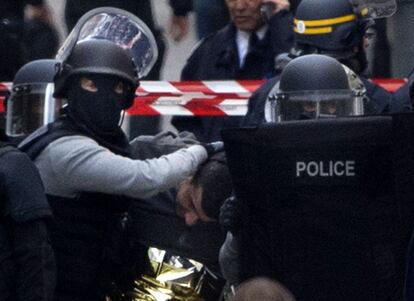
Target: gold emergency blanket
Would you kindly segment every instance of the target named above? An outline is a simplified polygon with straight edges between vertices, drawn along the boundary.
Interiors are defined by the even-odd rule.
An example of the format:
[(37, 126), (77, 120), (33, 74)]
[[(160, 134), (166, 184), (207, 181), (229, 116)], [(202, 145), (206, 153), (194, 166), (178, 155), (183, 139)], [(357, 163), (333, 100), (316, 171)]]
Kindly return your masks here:
[(206, 271), (203, 265), (195, 261), (178, 256), (169, 256), (165, 251), (154, 248), (150, 248), (148, 253), (152, 268), (148, 275), (144, 275), (139, 279), (135, 281), (135, 286), (134, 291), (125, 293), (122, 299), (124, 301), (203, 301), (199, 294), (202, 286)]

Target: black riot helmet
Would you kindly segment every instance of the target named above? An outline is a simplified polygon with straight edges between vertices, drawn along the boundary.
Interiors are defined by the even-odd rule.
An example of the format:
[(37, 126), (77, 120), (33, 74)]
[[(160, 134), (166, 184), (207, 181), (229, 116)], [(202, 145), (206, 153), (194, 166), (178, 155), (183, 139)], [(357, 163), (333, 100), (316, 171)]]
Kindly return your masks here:
[(134, 69), (132, 60), (127, 51), (118, 45), (106, 40), (90, 39), (77, 44), (73, 49), (70, 55), (61, 67), (61, 70), (56, 78), (55, 85), (55, 97), (67, 97), (66, 92), (72, 78), (78, 78), (82, 76), (99, 75), (114, 77), (124, 81), (128, 87), (129, 92), (125, 96), (125, 100), (121, 108), (126, 109), (132, 105), (135, 95), (135, 91), (138, 85), (138, 79)]
[(6, 134), (10, 137), (20, 137), (29, 134), (40, 127), (55, 120), (59, 114), (61, 106), (61, 100), (53, 98), (54, 86), (54, 78), (60, 61), (49, 59), (43, 59), (30, 62), (21, 67), (15, 75), (10, 96), (7, 100), (6, 111)]
[(302, 0), (297, 9), (294, 21), (295, 40), (298, 47), (310, 46), (328, 51), (341, 51), (350, 49), (360, 43), (365, 31), (365, 24), (358, 19), (349, 0)]
[(306, 53), (322, 53), (339, 59), (343, 59), (352, 55), (353, 49), (361, 46), (362, 40), (369, 26), (373, 24), (373, 19), (390, 16), (395, 12), (396, 8), (395, 0), (386, 0), (382, 1), (372, 0), (302, 0), (297, 9), (294, 20), (294, 30), (295, 34), (296, 48), (303, 50)]
[(363, 106), (364, 95), (351, 87), (350, 80), (345, 67), (336, 60), (330, 57), (316, 54), (300, 56), (288, 63), (282, 72), (280, 80), (275, 89), (274, 93), (270, 96), (271, 106), (271, 121), (280, 122), (292, 120), (313, 119), (332, 117), (362, 115), (364, 112), (364, 104)]

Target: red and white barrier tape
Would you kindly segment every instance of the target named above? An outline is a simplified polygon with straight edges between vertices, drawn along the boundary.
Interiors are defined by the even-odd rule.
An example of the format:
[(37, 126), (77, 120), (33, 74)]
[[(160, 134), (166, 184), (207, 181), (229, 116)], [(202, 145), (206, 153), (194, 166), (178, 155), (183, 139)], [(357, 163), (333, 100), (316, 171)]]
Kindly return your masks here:
[[(259, 88), (263, 81), (257, 80), (251, 81), (198, 81), (178, 82), (156, 81), (142, 81), (140, 86), (137, 90), (137, 95), (133, 107), (128, 110), (128, 114), (133, 115), (165, 115), (188, 116), (243, 116), (247, 111), (247, 102), (252, 93)], [(405, 83), (405, 79), (377, 79), (373, 81), (389, 91), (394, 92)], [(4, 96), (10, 88), (10, 83), (0, 83), (0, 96)], [(4, 111), (3, 102), (0, 102), (0, 112)]]

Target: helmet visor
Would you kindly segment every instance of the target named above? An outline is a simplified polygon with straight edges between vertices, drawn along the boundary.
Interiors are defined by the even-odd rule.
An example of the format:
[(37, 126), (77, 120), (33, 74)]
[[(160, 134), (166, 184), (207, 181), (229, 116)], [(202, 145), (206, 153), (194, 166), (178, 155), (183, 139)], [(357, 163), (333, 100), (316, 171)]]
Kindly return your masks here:
[(318, 119), (325, 118), (331, 118), (348, 116), (363, 115), (363, 107), (360, 103), (361, 99), (355, 96), (351, 90), (325, 90), (323, 91), (304, 91), (284, 93), (278, 93), (273, 100), (272, 109), (272, 121), (279, 122), (294, 120)]
[(11, 95), (7, 102), (6, 134), (11, 137), (15, 137), (24, 135), (28, 135), (40, 127), (55, 120), (59, 114), (60, 102), (52, 97), (53, 93), (53, 84), (49, 83), (50, 84), (40, 84), (28, 86), (18, 86), (14, 87)]
[(103, 39), (114, 43), (129, 51), (130, 55), (133, 60), (138, 77), (141, 78), (145, 76), (149, 73), (156, 61), (158, 56), (158, 51), (155, 39), (149, 28), (137, 17), (130, 13), (120, 9), (109, 7), (102, 7), (90, 11), (83, 16), (78, 22), (58, 52), (57, 58), (64, 61), (69, 57), (73, 49), (77, 44), (90, 39)]
[(352, 5), (354, 6), (354, 10), (362, 17), (378, 19), (379, 18), (390, 17), (395, 13), (397, 9), (397, 5), (396, 0), (351, 0)]

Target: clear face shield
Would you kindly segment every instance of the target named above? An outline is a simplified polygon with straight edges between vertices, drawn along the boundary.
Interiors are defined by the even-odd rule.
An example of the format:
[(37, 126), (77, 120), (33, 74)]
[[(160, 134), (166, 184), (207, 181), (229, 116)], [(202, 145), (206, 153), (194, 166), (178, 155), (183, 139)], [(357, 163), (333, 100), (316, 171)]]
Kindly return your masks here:
[(20, 85), (16, 85), (7, 101), (6, 134), (11, 137), (17, 137), (30, 134), (31, 133), (42, 126), (54, 121), (59, 115), (60, 109), (62, 105), (61, 100), (53, 98), (54, 87), (54, 83), (42, 83), (44, 84)]
[(359, 97), (351, 90), (322, 90), (318, 91), (309, 91), (283, 92), (276, 93), (270, 100), (271, 121), (276, 122), (282, 122), (296, 120), (305, 120), (351, 116), (363, 115), (364, 111), (363, 98)]
[(354, 11), (360, 16), (364, 18), (375, 19), (384, 18), (392, 16), (396, 12), (397, 8), (396, 0), (350, 0), (350, 1), (354, 8)]
[(87, 13), (79, 20), (58, 52), (56, 58), (65, 62), (70, 55), (73, 49), (77, 44), (87, 40), (94, 39), (108, 40), (120, 46), (128, 51), (133, 60), (138, 77), (141, 78), (148, 74), (157, 60), (158, 52), (155, 39), (149, 28), (136, 16), (126, 11), (111, 7), (103, 7), (92, 10)]

